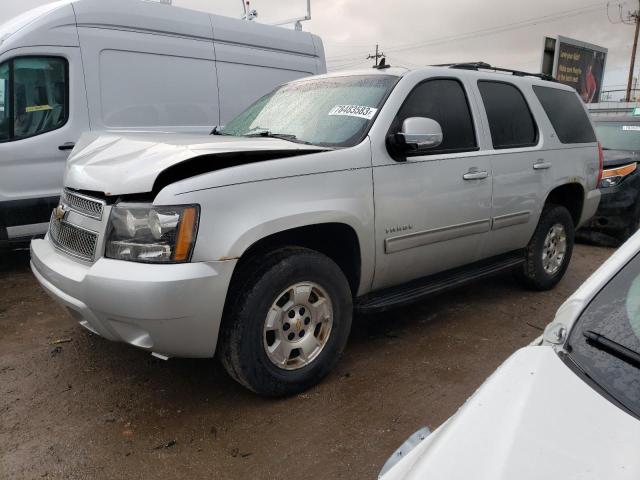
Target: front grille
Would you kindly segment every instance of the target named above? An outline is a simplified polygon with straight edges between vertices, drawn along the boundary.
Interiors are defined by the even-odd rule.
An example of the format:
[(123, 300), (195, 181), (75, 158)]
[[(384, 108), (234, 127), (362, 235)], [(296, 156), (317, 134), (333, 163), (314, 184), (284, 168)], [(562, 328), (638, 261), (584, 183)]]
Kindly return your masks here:
[(70, 224), (64, 220), (57, 220), (53, 214), (50, 221), (49, 233), (49, 237), (56, 247), (72, 256), (89, 261), (93, 261), (98, 240), (98, 234), (94, 232)]
[(62, 194), (61, 203), (78, 212), (95, 219), (101, 220), (105, 202), (73, 192), (69, 190), (65, 189)]

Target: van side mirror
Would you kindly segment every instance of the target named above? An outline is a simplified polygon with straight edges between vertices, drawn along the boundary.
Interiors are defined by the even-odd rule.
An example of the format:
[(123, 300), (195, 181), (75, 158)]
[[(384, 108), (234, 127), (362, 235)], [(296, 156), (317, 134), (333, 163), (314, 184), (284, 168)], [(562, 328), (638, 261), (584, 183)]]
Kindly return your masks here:
[(400, 132), (393, 134), (391, 140), (395, 148), (406, 153), (414, 152), (415, 153), (428, 150), (437, 147), (442, 143), (443, 135), (441, 127), (439, 123), (433, 119), (421, 117), (411, 117), (404, 120), (402, 127)]

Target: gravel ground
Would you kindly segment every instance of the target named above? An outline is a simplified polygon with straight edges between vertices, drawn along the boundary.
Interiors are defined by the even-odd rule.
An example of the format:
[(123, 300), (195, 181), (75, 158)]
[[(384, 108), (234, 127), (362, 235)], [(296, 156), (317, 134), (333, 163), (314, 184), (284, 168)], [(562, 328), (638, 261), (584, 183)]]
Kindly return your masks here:
[(280, 400), (258, 398), (229, 379), (217, 360), (158, 360), (132, 347), (106, 341), (77, 326), (40, 288), (28, 268), (28, 252), (18, 252), (0, 259), (0, 478), (97, 479), (195, 479), (374, 478), (392, 451), (423, 424), (435, 428), (445, 421), (504, 359), (539, 335), (559, 306), (614, 250), (578, 244), (568, 274), (554, 291), (542, 293), (525, 292), (506, 275), (435, 297), (422, 303), (381, 314), (356, 317), (348, 347), (336, 370), (322, 384), (296, 397)]

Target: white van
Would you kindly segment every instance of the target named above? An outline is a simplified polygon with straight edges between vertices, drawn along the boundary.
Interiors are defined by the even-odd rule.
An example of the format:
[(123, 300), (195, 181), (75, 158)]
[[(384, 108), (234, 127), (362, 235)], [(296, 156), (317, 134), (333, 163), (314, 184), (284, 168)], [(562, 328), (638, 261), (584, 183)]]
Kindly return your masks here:
[(0, 26), (0, 246), (15, 245), (46, 232), (49, 217), (59, 198), (66, 158), (83, 130), (206, 132), (234, 117), (254, 101), (280, 84), (298, 78), (326, 71), (322, 40), (313, 34), (138, 0), (63, 0), (35, 9)]

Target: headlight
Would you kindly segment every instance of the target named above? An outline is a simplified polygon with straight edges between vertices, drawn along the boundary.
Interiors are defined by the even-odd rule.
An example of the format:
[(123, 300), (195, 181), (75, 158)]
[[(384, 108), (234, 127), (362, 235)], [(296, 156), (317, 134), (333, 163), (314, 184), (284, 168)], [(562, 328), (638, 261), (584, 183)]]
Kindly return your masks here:
[(603, 170), (602, 179), (600, 183), (600, 188), (605, 188), (612, 187), (619, 184), (624, 178), (635, 171), (637, 167), (637, 163), (632, 163), (627, 165), (610, 169)]
[(105, 256), (109, 258), (141, 262), (156, 263), (175, 263), (186, 262), (190, 260), (197, 233), (199, 214), (199, 207), (195, 205), (181, 206), (154, 206), (146, 204), (126, 204), (122, 203), (113, 207), (111, 211)]

